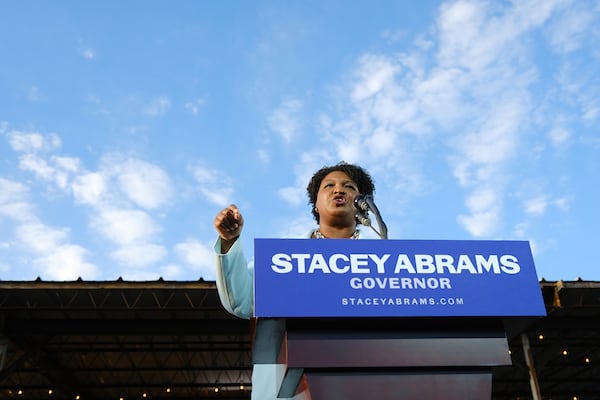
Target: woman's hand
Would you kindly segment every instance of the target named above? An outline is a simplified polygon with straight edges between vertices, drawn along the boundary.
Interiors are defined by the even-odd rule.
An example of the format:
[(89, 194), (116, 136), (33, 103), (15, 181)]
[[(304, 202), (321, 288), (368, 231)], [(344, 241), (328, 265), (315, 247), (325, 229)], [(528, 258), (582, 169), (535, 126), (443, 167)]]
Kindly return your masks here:
[(222, 253), (226, 253), (235, 242), (242, 232), (244, 220), (236, 205), (232, 204), (231, 205), (219, 212), (214, 219), (214, 226), (216, 230), (221, 238), (221, 249)]

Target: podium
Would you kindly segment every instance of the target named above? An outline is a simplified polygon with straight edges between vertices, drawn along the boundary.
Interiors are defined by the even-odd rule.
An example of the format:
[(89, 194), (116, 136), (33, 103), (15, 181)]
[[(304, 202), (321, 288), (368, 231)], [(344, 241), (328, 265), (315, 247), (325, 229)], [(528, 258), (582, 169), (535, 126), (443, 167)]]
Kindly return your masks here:
[[(311, 400), (399, 399), (406, 400), (474, 400), (491, 398), (493, 367), (511, 364), (507, 335), (513, 318), (521, 323), (532, 317), (546, 314), (529, 247), (520, 242), (472, 242), (348, 241), (256, 240), (255, 245), (255, 317), (253, 321), (253, 364), (279, 364), (283, 377), (278, 384), (280, 398), (288, 398), (302, 392)], [(450, 264), (449, 260), (460, 260), (462, 255), (473, 259), (473, 268), (463, 263)]]

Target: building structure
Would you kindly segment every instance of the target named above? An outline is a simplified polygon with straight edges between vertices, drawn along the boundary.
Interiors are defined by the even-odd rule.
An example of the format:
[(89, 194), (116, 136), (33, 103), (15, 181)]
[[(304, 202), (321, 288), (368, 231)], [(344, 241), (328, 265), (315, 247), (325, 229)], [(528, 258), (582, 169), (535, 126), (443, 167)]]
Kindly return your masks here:
[[(167, 400), (218, 399), (245, 400), (250, 398), (251, 382), (251, 322), (230, 316), (221, 306), (214, 282), (201, 280), (184, 282), (170, 281), (130, 282), (121, 280), (100, 282), (85, 281), (51, 282), (39, 280), (26, 282), (0, 281), (0, 399), (47, 400), (119, 400), (148, 399)], [(542, 400), (600, 400), (600, 282), (579, 281), (549, 282), (542, 280), (540, 285), (548, 316), (527, 321), (526, 326), (509, 333), (508, 339), (513, 365), (494, 368), (492, 394), (494, 400)]]

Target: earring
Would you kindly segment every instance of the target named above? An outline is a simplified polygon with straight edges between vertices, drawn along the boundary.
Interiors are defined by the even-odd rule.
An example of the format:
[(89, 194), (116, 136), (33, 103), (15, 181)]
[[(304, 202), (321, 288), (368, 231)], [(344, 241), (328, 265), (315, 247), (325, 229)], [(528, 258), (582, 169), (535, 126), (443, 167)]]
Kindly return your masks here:
[(318, 214), (319, 212), (316, 206), (314, 207), (313, 208), (314, 212)]

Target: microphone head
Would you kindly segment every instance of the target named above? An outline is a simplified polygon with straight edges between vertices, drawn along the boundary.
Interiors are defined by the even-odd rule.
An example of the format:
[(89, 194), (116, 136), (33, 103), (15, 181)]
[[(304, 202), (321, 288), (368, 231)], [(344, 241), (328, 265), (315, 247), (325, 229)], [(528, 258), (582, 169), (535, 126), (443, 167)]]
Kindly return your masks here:
[(367, 195), (358, 194), (354, 199), (353, 203), (356, 209), (357, 209), (362, 212), (368, 211), (369, 207), (366, 200), (367, 196)]

